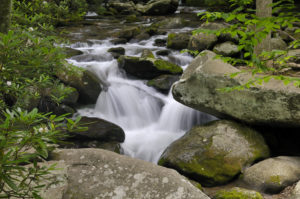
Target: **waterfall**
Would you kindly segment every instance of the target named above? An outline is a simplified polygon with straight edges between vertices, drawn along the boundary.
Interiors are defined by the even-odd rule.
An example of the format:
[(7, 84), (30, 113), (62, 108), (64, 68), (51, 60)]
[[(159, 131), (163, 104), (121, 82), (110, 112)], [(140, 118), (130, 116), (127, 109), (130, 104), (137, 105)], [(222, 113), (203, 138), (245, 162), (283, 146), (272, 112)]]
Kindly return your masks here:
[[(194, 125), (204, 123), (214, 119), (213, 117), (197, 111), (183, 105), (175, 101), (170, 93), (167, 95), (162, 94), (152, 88), (147, 86), (143, 80), (129, 79), (124, 72), (119, 69), (117, 63), (107, 51), (112, 45), (108, 40), (98, 41), (92, 45), (77, 43), (70, 46), (73, 48), (78, 49), (84, 52), (84, 54), (73, 58), (67, 61), (81, 67), (86, 68), (94, 72), (108, 87), (100, 95), (94, 107), (84, 107), (78, 110), (79, 115), (89, 116), (102, 118), (117, 124), (124, 129), (126, 136), (125, 141), (122, 145), (125, 154), (133, 157), (142, 159), (156, 163), (163, 152), (170, 143), (179, 138)], [(146, 48), (155, 52), (166, 48), (158, 47), (152, 45), (157, 38), (163, 38), (166, 36), (155, 36), (148, 40), (137, 43), (130, 43), (114, 47), (125, 47), (127, 56), (140, 56), (142, 50)], [(171, 61), (185, 68), (193, 58), (187, 54), (184, 54), (173, 51), (170, 56), (164, 59)]]

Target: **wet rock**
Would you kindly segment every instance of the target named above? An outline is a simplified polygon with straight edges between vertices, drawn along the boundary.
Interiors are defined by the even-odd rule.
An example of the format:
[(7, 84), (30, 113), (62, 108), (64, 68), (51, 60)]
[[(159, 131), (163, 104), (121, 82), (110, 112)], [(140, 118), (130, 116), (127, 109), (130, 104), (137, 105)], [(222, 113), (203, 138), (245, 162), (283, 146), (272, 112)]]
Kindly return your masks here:
[(188, 49), (191, 50), (196, 50), (200, 52), (207, 49), (211, 49), (214, 46), (218, 39), (216, 35), (214, 34), (199, 33), (192, 36), (191, 37), (188, 44)]
[(118, 37), (124, 39), (126, 39), (128, 41), (133, 38), (140, 34), (141, 31), (139, 27), (130, 27), (128, 28), (124, 28), (126, 29), (122, 30), (118, 33)]
[(167, 47), (172, 49), (179, 50), (186, 49), (188, 46), (191, 34), (192, 33), (171, 33), (168, 35), (167, 42)]
[(158, 90), (164, 93), (168, 93), (170, 89), (174, 82), (178, 81), (180, 77), (177, 75), (162, 75), (160, 76), (148, 81), (147, 84), (149, 86), (153, 87)]
[[(185, 178), (177, 173), (176, 171), (161, 167), (151, 163), (136, 159), (99, 149), (67, 149), (54, 151), (51, 155), (52, 159), (59, 162), (64, 161), (65, 166), (62, 167), (66, 181), (60, 190), (50, 187), (47, 191), (48, 193), (55, 191), (55, 195), (61, 195), (58, 191), (63, 192), (63, 199), (86, 199), (97, 198), (101, 199), (122, 198), (138, 199), (142, 198), (149, 199), (210, 199), (205, 194), (195, 187)], [(49, 196), (47, 199), (55, 199)]]
[(139, 4), (137, 7), (137, 10), (144, 15), (158, 15), (173, 14), (177, 9), (179, 3), (178, 0), (152, 0), (148, 2), (144, 5)]
[(107, 53), (108, 52), (110, 52), (115, 59), (116, 57), (116, 59), (120, 57), (120, 56), (125, 54), (125, 49), (122, 47), (115, 47), (117, 48), (112, 48), (108, 49)]
[(80, 132), (72, 132), (71, 136), (72, 136), (73, 139), (84, 140), (95, 140), (103, 142), (116, 141), (121, 143), (124, 142), (125, 138), (125, 134), (122, 128), (118, 126), (117, 125), (102, 119), (96, 118), (82, 117), (78, 125), (82, 125), (88, 127), (88, 130)]
[(160, 50), (156, 52), (156, 55), (161, 56), (168, 56), (171, 52), (168, 50)]
[(110, 40), (111, 43), (115, 45), (122, 44), (126, 44), (127, 43), (127, 39), (122, 38), (118, 38), (116, 39)]
[(65, 46), (64, 50), (66, 54), (67, 59), (68, 58), (79, 55), (81, 55), (84, 53), (82, 51), (66, 47)]
[(65, 65), (65, 66), (57, 71), (56, 72), (56, 76), (63, 82), (67, 85), (69, 85), (75, 88), (76, 88), (79, 93), (79, 97), (78, 102), (82, 103), (83, 104), (95, 104), (100, 93), (102, 89), (101, 86), (101, 82), (99, 78), (96, 75), (89, 71), (84, 69), (81, 69), (75, 66), (68, 64)]
[(214, 115), (219, 118), (234, 118), (253, 125), (279, 126), (286, 127), (299, 127), (300, 113), (300, 88), (297, 88), (292, 85), (284, 85), (282, 81), (272, 79), (269, 82), (259, 86), (254, 86), (248, 89), (229, 92), (221, 92), (217, 90), (222, 88), (238, 86), (248, 81), (252, 76), (247, 73), (239, 75), (234, 78), (230, 78), (228, 74), (240, 72), (240, 70), (218, 59), (214, 59), (216, 54), (210, 51), (205, 51), (205, 53), (196, 57), (191, 63), (182, 75), (181, 80), (174, 84), (173, 89), (173, 95), (176, 100), (188, 106), (207, 113)]
[(281, 38), (277, 37), (278, 38), (271, 38), (271, 48), (277, 50), (286, 50), (288, 46), (287, 45)]
[(258, 192), (251, 190), (246, 189), (237, 187), (234, 187), (234, 188), (227, 190), (221, 190), (217, 192), (213, 199), (241, 199), (245, 198), (246, 199), (263, 199), (262, 195)]
[(161, 47), (166, 46), (166, 44), (167, 40), (165, 39), (156, 39), (154, 42), (154, 46), (160, 46)]
[(151, 50), (147, 49), (144, 49), (142, 52), (141, 58), (155, 58), (155, 57)]
[(183, 28), (187, 26), (188, 24), (188, 20), (187, 22), (184, 18), (178, 17), (174, 17), (170, 18), (167, 18), (161, 21), (156, 23), (157, 26), (162, 29), (172, 29)]
[(269, 193), (278, 193), (286, 187), (300, 180), (300, 157), (278, 156), (280, 157), (270, 158), (260, 162), (246, 169), (243, 176), (243, 181), (249, 185), (259, 190)]
[(137, 42), (145, 40), (147, 40), (151, 37), (148, 33), (144, 32), (142, 33), (138, 34), (140, 35), (135, 36), (135, 38), (134, 38)]
[(234, 56), (238, 54), (239, 53), (238, 46), (232, 42), (228, 41), (220, 44), (215, 45), (213, 49), (214, 52), (221, 55), (226, 56)]
[(108, 6), (108, 8), (116, 10), (118, 14), (124, 15), (128, 15), (135, 14), (137, 13), (135, 4), (131, 1), (124, 2), (114, 1), (110, 1), (107, 6)]
[(182, 68), (176, 65), (164, 60), (151, 58), (142, 58), (126, 56), (122, 56), (118, 58), (119, 67), (120, 67), (124, 69), (127, 73), (136, 77), (144, 79), (152, 79), (160, 75), (167, 74), (181, 74), (182, 72)]
[(204, 186), (213, 186), (227, 183), (240, 173), (243, 169), (250, 165), (255, 161), (269, 156), (269, 150), (262, 136), (255, 131), (245, 126), (231, 121), (220, 120), (211, 122), (202, 126), (198, 126), (193, 128), (183, 136), (169, 146), (162, 155), (159, 161), (159, 165), (173, 168), (177, 170), (192, 179), (197, 181)]

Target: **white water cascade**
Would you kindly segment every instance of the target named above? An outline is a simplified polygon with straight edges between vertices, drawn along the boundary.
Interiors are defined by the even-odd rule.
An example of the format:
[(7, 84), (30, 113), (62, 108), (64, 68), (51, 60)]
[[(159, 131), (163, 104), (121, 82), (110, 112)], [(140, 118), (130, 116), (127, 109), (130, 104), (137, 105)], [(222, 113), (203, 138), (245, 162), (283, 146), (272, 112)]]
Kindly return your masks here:
[[(128, 78), (124, 72), (119, 70), (117, 61), (106, 51), (112, 47), (123, 47), (126, 51), (126, 55), (131, 56), (140, 56), (143, 49), (149, 49), (153, 52), (164, 49), (164, 47), (157, 47), (152, 45), (157, 38), (165, 38), (165, 36), (156, 36), (148, 40), (137, 43), (130, 43), (122, 45), (114, 46), (107, 40), (97, 41), (93, 41), (93, 44), (81, 43), (75, 43), (70, 47), (83, 51), (84, 54), (73, 58), (68, 61), (80, 67), (86, 68), (94, 72), (107, 86), (101, 93), (95, 105), (91, 107), (84, 107), (78, 110), (79, 115), (102, 118), (117, 124), (124, 129), (126, 136), (125, 141), (122, 145), (123, 150), (126, 155), (156, 163), (163, 152), (170, 143), (179, 138), (194, 125), (204, 123), (214, 119), (213, 117), (199, 112), (185, 106), (175, 101), (171, 94), (165, 96), (152, 88), (147, 86), (145, 81)], [(185, 68), (193, 58), (188, 55), (173, 51), (169, 56), (163, 59), (169, 60)]]

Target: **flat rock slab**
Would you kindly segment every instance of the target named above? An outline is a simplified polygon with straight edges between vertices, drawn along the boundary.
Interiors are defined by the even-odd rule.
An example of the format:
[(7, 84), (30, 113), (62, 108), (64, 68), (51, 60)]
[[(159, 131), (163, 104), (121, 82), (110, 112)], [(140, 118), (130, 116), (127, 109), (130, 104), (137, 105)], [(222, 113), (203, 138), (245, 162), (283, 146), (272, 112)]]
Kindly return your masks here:
[(240, 70), (218, 59), (213, 58), (217, 55), (210, 51), (205, 51), (195, 58), (184, 72), (180, 80), (174, 84), (172, 92), (175, 99), (183, 104), (203, 112), (208, 113), (220, 118), (229, 119), (236, 119), (252, 125), (262, 125), (288, 127), (300, 127), (300, 88), (293, 86), (292, 84), (284, 85), (283, 81), (271, 79), (268, 83), (264, 83), (260, 86), (255, 86), (239, 91), (223, 92), (218, 90), (227, 87), (233, 87), (242, 85), (250, 79), (251, 75), (247, 73), (241, 74), (234, 78), (230, 78), (229, 74), (240, 72)]
[[(121, 155), (111, 152), (99, 149), (66, 149), (54, 151), (51, 156), (53, 160), (61, 162), (62, 160), (66, 166), (62, 169), (67, 170), (67, 184), (61, 185), (63, 193), (63, 199), (210, 199), (196, 187), (195, 187), (184, 177), (179, 174), (174, 170), (169, 169), (155, 165), (151, 163)], [(46, 199), (61, 199), (56, 197), (49, 197)], [(51, 196), (51, 188), (46, 196)], [(57, 187), (53, 191), (58, 191)], [(52, 195), (60, 195), (58, 193)]]

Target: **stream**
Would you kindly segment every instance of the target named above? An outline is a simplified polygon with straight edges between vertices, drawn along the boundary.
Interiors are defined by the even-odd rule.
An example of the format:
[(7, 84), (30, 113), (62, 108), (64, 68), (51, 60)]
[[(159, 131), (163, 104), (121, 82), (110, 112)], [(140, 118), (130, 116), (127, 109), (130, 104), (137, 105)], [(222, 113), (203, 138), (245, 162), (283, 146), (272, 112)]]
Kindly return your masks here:
[[(103, 90), (99, 96), (96, 104), (78, 109), (78, 114), (84, 116), (101, 118), (114, 123), (122, 127), (126, 135), (125, 142), (121, 144), (124, 154), (137, 158), (156, 163), (167, 146), (180, 137), (192, 127), (198, 124), (203, 124), (216, 118), (192, 109), (177, 102), (173, 99), (171, 92), (167, 95), (161, 93), (151, 87), (147, 86), (145, 80), (139, 80), (132, 77), (128, 77), (125, 72), (119, 69), (117, 61), (107, 50), (113, 47), (121, 47), (125, 48), (125, 55), (130, 56), (141, 56), (142, 50), (147, 49), (151, 50), (155, 54), (159, 50), (165, 50), (167, 47), (158, 47), (153, 45), (155, 39), (166, 39), (168, 35), (160, 35), (138, 42), (130, 42), (126, 44), (114, 45), (109, 41), (113, 38), (108, 37), (100, 40), (94, 39), (72, 43), (69, 47), (82, 51), (85, 54), (68, 59), (69, 62), (79, 67), (85, 68), (95, 73), (107, 86)], [(189, 54), (171, 50), (173, 51), (166, 57), (158, 57), (174, 63), (185, 69), (193, 59)], [(168, 31), (176, 32), (190, 30), (190, 26), (183, 29), (173, 30)], [(111, 22), (106, 21), (107, 25)]]

